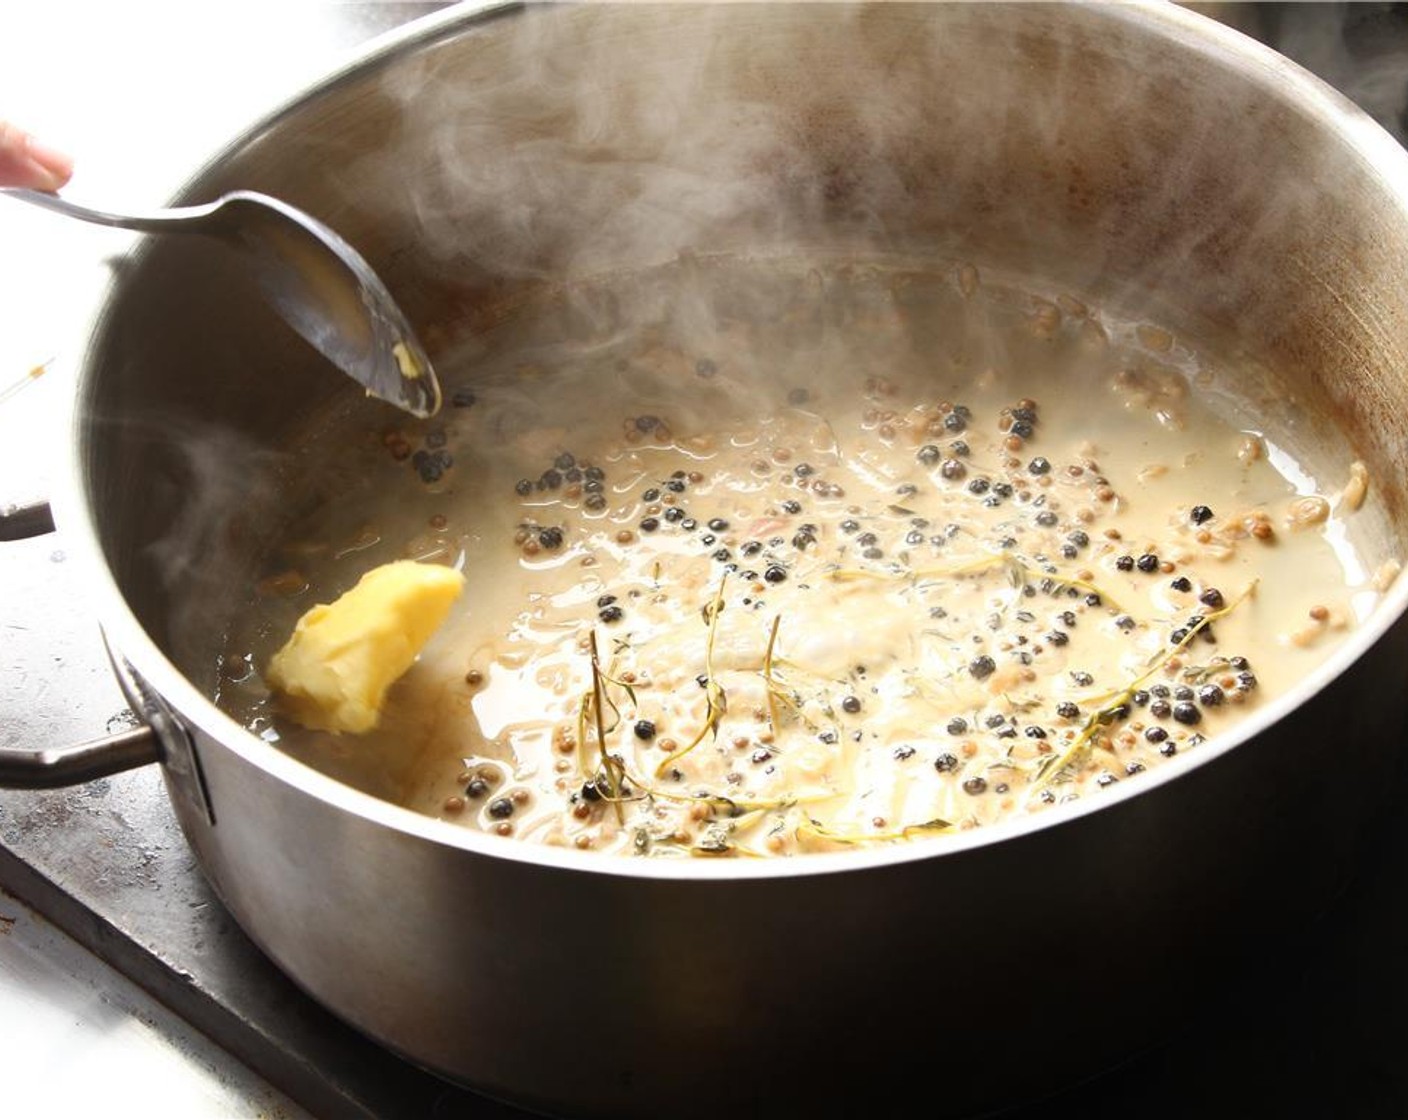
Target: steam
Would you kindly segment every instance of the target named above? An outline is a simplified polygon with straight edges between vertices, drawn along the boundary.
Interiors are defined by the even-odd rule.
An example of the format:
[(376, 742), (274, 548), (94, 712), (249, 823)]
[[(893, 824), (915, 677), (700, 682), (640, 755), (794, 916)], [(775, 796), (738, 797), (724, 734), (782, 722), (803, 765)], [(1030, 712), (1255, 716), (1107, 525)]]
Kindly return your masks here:
[[(959, 299), (958, 268), (973, 262), (989, 288), (1007, 282), (1195, 333), (1239, 332), (1250, 366), (1291, 332), (1315, 358), (1333, 347), (1299, 324), (1329, 319), (1327, 307), (1355, 296), (1345, 276), (1325, 274), (1319, 262), (1358, 255), (1372, 282), (1372, 246), (1327, 242), (1364, 234), (1325, 201), (1343, 195), (1343, 148), (1308, 145), (1299, 117), (1240, 81), (1218, 84), (1215, 58), (1190, 72), (1125, 9), (1055, 5), (786, 5), (530, 6), (403, 57), (367, 78), (356, 145), (336, 132), (310, 150), (320, 189), (344, 205), (350, 229), (426, 333), (448, 386), (473, 385), (505, 441), (536, 423), (584, 424), (623, 401), (652, 410), (684, 398), (697, 415), (734, 415), (781, 400), (843, 354), (862, 354), (844, 373), (853, 379), (897, 369), (955, 386), (1005, 357), (985, 300)], [(228, 509), (249, 503), (248, 478), (278, 476), (265, 441), (203, 430), (177, 449), (188, 488), (170, 532), (151, 552), (166, 581), (197, 614), (228, 600), (229, 567), (203, 558), (242, 556), (219, 537)], [(902, 345), (864, 354), (866, 316), (896, 312), (899, 288), (836, 281), (835, 262), (883, 262), (892, 278), (918, 267), (943, 280), (922, 297), (946, 309), (941, 332), (910, 331)], [(1352, 88), (1389, 124), (1401, 113), (1402, 91), (1371, 67)], [(1306, 23), (1304, 44), (1288, 33), (1282, 49), (1324, 49), (1323, 66), (1349, 67), (1332, 37)], [(719, 261), (766, 262), (767, 268), (724, 268)], [(696, 373), (701, 360), (719, 369), (712, 381)]]

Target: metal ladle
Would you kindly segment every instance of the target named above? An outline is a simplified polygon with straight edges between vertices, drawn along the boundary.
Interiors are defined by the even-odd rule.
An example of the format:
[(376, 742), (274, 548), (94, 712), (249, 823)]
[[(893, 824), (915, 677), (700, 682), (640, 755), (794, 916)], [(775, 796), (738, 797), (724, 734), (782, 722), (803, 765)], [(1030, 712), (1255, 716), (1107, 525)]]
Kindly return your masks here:
[(371, 394), (422, 418), (434, 415), (441, 403), (441, 390), (428, 357), (388, 290), (361, 255), (328, 226), (291, 205), (257, 192), (229, 192), (209, 204), (161, 210), (141, 215), (115, 214), (80, 206), (51, 193), (5, 187), (0, 193), (83, 221), (147, 233), (186, 232), (214, 236), (240, 249), (266, 299), (290, 326)]

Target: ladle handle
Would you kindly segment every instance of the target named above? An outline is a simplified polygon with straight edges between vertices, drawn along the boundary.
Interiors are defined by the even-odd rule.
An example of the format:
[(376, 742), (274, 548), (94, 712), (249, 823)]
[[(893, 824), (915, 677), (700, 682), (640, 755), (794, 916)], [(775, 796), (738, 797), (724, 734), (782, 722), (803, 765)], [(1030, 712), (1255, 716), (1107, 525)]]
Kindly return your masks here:
[(142, 214), (116, 214), (79, 205), (52, 193), (23, 188), (0, 188), (0, 196), (7, 196), (70, 217), (94, 224), (143, 232), (216, 232), (202, 225), (202, 220), (210, 217), (220, 206), (219, 202), (206, 205), (176, 208)]

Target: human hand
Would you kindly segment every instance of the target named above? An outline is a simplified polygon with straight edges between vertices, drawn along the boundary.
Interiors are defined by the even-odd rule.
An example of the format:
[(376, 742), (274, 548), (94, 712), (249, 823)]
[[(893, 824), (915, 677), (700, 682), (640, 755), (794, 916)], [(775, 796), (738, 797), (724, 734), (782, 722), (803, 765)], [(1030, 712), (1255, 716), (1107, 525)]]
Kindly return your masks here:
[(0, 119), (0, 186), (26, 187), (43, 191), (56, 191), (69, 181), (72, 171), (72, 159), (41, 144), (13, 124)]

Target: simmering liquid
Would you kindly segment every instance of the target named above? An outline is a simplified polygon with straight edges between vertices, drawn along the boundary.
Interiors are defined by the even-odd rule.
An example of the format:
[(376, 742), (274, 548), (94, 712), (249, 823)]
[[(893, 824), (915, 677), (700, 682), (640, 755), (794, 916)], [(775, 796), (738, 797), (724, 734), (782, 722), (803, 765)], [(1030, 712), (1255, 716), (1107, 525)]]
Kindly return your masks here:
[[(425, 813), (526, 841), (652, 856), (763, 856), (920, 840), (1091, 797), (1198, 748), (1306, 674), (1374, 604), (1397, 566), (1370, 571), (1348, 542), (1368, 479), (1347, 457), (1321, 485), (1238, 402), (1235, 374), (1158, 327), (1115, 320), (1075, 301), (980, 283), (976, 272), (685, 262), (653, 274), (557, 292), (517, 311), (465, 359), (474, 381), (447, 391), (447, 413), (427, 425), (367, 428), (365, 414), (312, 436), (288, 470), (291, 527), (251, 587), (250, 610), (230, 636), (219, 702), (272, 744), (349, 783)], [(373, 565), (405, 556), (458, 566), (469, 579), (462, 603), (392, 694), (376, 732), (340, 737), (300, 729), (281, 716), (259, 673), (304, 609), (337, 596)]]

